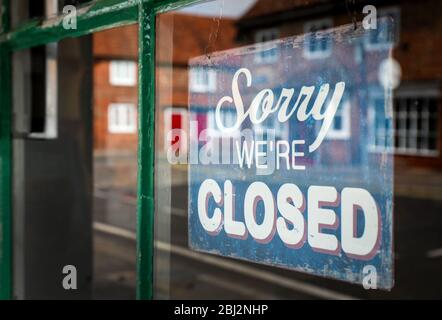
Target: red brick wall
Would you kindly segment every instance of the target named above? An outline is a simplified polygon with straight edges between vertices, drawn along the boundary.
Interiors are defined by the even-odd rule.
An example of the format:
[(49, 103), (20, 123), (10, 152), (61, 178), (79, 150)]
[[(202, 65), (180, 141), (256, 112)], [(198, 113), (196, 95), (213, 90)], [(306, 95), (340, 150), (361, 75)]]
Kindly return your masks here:
[(96, 60), (94, 64), (94, 150), (136, 150), (137, 146), (137, 133), (129, 134), (110, 133), (108, 129), (108, 106), (112, 103), (132, 103), (137, 107), (137, 86), (127, 87), (112, 86), (109, 81), (109, 66), (110, 62), (106, 60)]
[(93, 48), (94, 56), (102, 58), (107, 57), (137, 59), (138, 55), (138, 24), (128, 26), (120, 27), (95, 33), (93, 35)]

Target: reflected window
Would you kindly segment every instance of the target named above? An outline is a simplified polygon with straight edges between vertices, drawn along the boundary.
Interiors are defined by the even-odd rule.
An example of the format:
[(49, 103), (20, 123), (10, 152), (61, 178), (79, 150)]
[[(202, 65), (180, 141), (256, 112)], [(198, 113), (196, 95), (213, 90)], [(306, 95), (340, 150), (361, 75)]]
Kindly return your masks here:
[(323, 58), (328, 56), (331, 54), (332, 46), (330, 36), (321, 32), (330, 28), (333, 26), (333, 21), (329, 18), (311, 21), (304, 24), (304, 32), (308, 34), (305, 39), (306, 43), (304, 49), (304, 54), (306, 58)]
[(342, 106), (338, 108), (334, 117), (333, 121), (327, 134), (327, 139), (349, 139), (351, 136), (351, 124), (350, 103), (348, 99), (342, 103)]
[(438, 155), (437, 141), (438, 133), (438, 110), (436, 98), (429, 97), (425, 97), (405, 98), (397, 98), (394, 105), (395, 117), (395, 148), (398, 153), (428, 155)]
[[(394, 150), (396, 154), (425, 155), (432, 156), (439, 154), (438, 145), (438, 113), (437, 98), (433, 97), (407, 97), (409, 96), (394, 98), (393, 110), (394, 108), (394, 131), (395, 133)], [(389, 130), (388, 125), (383, 115), (385, 111), (384, 101), (374, 98), (370, 110), (370, 125), (373, 129), (371, 144), (372, 148), (379, 151), (383, 150), (390, 144), (386, 139), (386, 130)]]
[(109, 105), (108, 112), (108, 129), (110, 133), (136, 133), (136, 110), (134, 104), (124, 103), (114, 103)]
[(134, 86), (136, 83), (136, 74), (137, 76), (136, 67), (136, 63), (132, 61), (110, 61), (110, 83), (115, 86)]
[[(279, 32), (277, 28), (271, 28), (273, 29), (268, 29), (257, 31), (255, 34), (255, 43), (260, 43), (267, 42), (275, 40), (279, 37)], [(259, 63), (271, 63), (276, 61), (278, 56), (278, 52), (276, 48), (269, 48), (258, 52), (255, 56), (255, 61)]]
[(216, 91), (217, 84), (216, 83), (216, 74), (215, 70), (200, 68), (195, 68), (190, 70), (190, 90), (194, 92), (203, 93), (212, 92)]
[(375, 151), (381, 152), (389, 149), (389, 145), (386, 138), (389, 127), (389, 121), (386, 120), (385, 113), (386, 106), (385, 105), (385, 101), (381, 98), (374, 98), (371, 106), (369, 110), (369, 125), (372, 130), (370, 145), (371, 149)]
[[(379, 9), (377, 12), (378, 19), (376, 29), (370, 30), (366, 39), (366, 48), (370, 50), (384, 49), (388, 49), (393, 44), (397, 43), (399, 35), (400, 17), (400, 11), (398, 7), (391, 7), (389, 8)], [(392, 31), (388, 24), (392, 22), (387, 19), (380, 19), (378, 18), (391, 17), (394, 23), (392, 25), (393, 29)]]

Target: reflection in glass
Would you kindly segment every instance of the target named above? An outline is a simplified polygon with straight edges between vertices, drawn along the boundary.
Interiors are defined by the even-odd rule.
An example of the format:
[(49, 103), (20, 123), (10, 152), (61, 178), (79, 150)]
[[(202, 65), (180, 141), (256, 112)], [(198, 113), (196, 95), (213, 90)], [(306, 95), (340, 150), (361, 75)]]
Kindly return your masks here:
[[(412, 18), (419, 13), (437, 29), (437, 15), (425, 8), (441, 5), (431, 0), (424, 6), (397, 3), (387, 7), (378, 6), (378, 29), (372, 30), (352, 29), (353, 18), (343, 6), (330, 2), (309, 1), (302, 3), (282, 1), (250, 1), (247, 7), (232, 1), (215, 1), (190, 6), (157, 16), (157, 40), (156, 133), (157, 137), (156, 174), (156, 293), (158, 298), (263, 298), (316, 298), (301, 290), (293, 290), (256, 276), (262, 272), (282, 277), (287, 285), (297, 280), (315, 287), (331, 289), (336, 298), (340, 294), (355, 297), (440, 297), (441, 291), (434, 286), (420, 287), (419, 280), (433, 282), (439, 266), (435, 260), (420, 269), (426, 271), (417, 276), (404, 266), (396, 277), (396, 285), (392, 292), (380, 292), (278, 268), (270, 268), (201, 253), (200, 250), (245, 257), (237, 249), (253, 252), (257, 261), (282, 266), (296, 254), (307, 260), (308, 243), (296, 251), (290, 251), (282, 258), (274, 257), (268, 247), (257, 245), (250, 237), (241, 244), (226, 237), (223, 227), (219, 232), (224, 241), (214, 244), (208, 235), (200, 232), (192, 239), (192, 226), (198, 226), (198, 219), (188, 202), (196, 197), (199, 186), (208, 176), (221, 183), (229, 178), (236, 188), (236, 195), (242, 196), (247, 181), (265, 180), (272, 190), (284, 183), (295, 182), (306, 196), (307, 181), (320, 181), (339, 190), (346, 186), (372, 186), (373, 195), (381, 205), (383, 212), (389, 212), (394, 200), (387, 195), (392, 186), (393, 158), (396, 172), (394, 202), (396, 216), (395, 251), (403, 258), (418, 252), (424, 257), (429, 248), (439, 248), (441, 223), (436, 213), (441, 209), (439, 191), (441, 180), (436, 172), (440, 170), (440, 102), (437, 82), (441, 74), (435, 49), (411, 37), (418, 28), (425, 34), (432, 33)], [(321, 130), (321, 123), (311, 116), (303, 121), (278, 121), (276, 111), (261, 121), (251, 122), (248, 116), (237, 129), (225, 130), (217, 122), (216, 106), (223, 96), (232, 96), (232, 79), (241, 66), (251, 70), (252, 84), (247, 86), (246, 75), (240, 74), (238, 82), (246, 111), (260, 90), (269, 88), (274, 94), (274, 106), (284, 89), (295, 89), (290, 106), (294, 106), (302, 86), (314, 86), (315, 90), (306, 106), (307, 114), (311, 109), (322, 84), (329, 83), (330, 94), (324, 103), (328, 107), (336, 82), (345, 81), (345, 91), (329, 127), (316, 152), (308, 152), (313, 139)], [(296, 150), (305, 154), (297, 159), (296, 165), (306, 170), (296, 170), (281, 157), (268, 159), (275, 170), (258, 170), (256, 166), (240, 168), (239, 163), (222, 163), (227, 152), (232, 162), (235, 154), (235, 140), (244, 141), (243, 132), (247, 130), (264, 141), (306, 141), (305, 145), (295, 145)], [(320, 264), (326, 265), (326, 261), (343, 261), (341, 273), (362, 268), (365, 262), (348, 257), (342, 250), (342, 260), (327, 256)], [(229, 99), (217, 120), (226, 127), (232, 127), (237, 121), (237, 111)], [(201, 150), (208, 150), (208, 160), (217, 159), (220, 164), (209, 166), (195, 165)], [(422, 209), (428, 212), (431, 223), (413, 220), (413, 213)], [(244, 208), (237, 198), (236, 217), (242, 222)], [(403, 232), (411, 228), (421, 240), (414, 242)], [(210, 200), (208, 205), (209, 213), (222, 206)], [(259, 119), (263, 113), (262, 103), (255, 113)], [(364, 223), (360, 222), (355, 233), (360, 235)], [(268, 144), (261, 147), (261, 153), (271, 149)], [(275, 244), (272, 248), (275, 252), (285, 251)], [(381, 223), (388, 230), (389, 218)], [(434, 53), (427, 61), (425, 51)], [(357, 13), (356, 20), (361, 21), (363, 16)], [(339, 228), (328, 233), (339, 234)], [(341, 31), (344, 25), (348, 35)], [(407, 263), (399, 260), (400, 267)]]

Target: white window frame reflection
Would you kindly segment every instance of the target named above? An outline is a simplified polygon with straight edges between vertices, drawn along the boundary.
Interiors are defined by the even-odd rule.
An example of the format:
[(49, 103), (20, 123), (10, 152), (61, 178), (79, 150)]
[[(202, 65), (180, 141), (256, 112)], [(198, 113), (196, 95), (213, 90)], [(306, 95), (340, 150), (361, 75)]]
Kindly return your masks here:
[(263, 29), (256, 32), (254, 36), (254, 40), (256, 44), (260, 44), (265, 43), (255, 54), (255, 58), (254, 59), (256, 63), (264, 64), (265, 63), (272, 63), (276, 62), (279, 56), (278, 49), (272, 46), (271, 42), (279, 38), (279, 30), (276, 28), (271, 28), (267, 29)]
[[(438, 142), (439, 127), (434, 134), (436, 141), (436, 149), (430, 149), (427, 141), (427, 148), (422, 148), (417, 145), (418, 135), (424, 135), (420, 138), (426, 138), (428, 141), (431, 137), (431, 133), (429, 127), (430, 118), (428, 100), (436, 97), (433, 95), (427, 95), (422, 91), (417, 91), (413, 94), (410, 92), (396, 95), (394, 104), (398, 104), (394, 113), (395, 123), (391, 124), (396, 127), (392, 129), (394, 134), (392, 143), (391, 150), (387, 150), (384, 146), (379, 145), (376, 141), (376, 134), (381, 135), (382, 133), (376, 133), (376, 113), (379, 108), (376, 104), (375, 101), (383, 98), (375, 96), (370, 99), (369, 112), (369, 124), (372, 131), (370, 134), (370, 150), (375, 152), (392, 151), (396, 154), (400, 155), (421, 156), (438, 156), (440, 152)], [(411, 99), (417, 99), (423, 101), (422, 110), (415, 109), (408, 111), (407, 100)], [(417, 121), (428, 122), (422, 125), (422, 132), (418, 132), (417, 127)], [(437, 108), (435, 115), (436, 125), (440, 127), (439, 120), (439, 112)]]
[(198, 93), (212, 93), (216, 91), (217, 83), (217, 75), (216, 70), (212, 69), (204, 68), (191, 68), (189, 73), (190, 91)]
[[(385, 115), (386, 109), (386, 101), (384, 96), (380, 95), (372, 95), (370, 99), (367, 116), (369, 129), (369, 151), (374, 152), (385, 152), (392, 153), (394, 150), (394, 135), (392, 132), (392, 138), (391, 145), (387, 146), (386, 135), (388, 128), (384, 125), (378, 126), (376, 118), (381, 109)], [(379, 101), (383, 102), (381, 107), (375, 103)], [(379, 143), (382, 137), (383, 144)], [(385, 116), (382, 118), (385, 119)]]
[[(314, 20), (304, 23), (305, 42), (304, 47), (304, 57), (308, 59), (316, 59), (325, 58), (330, 56), (332, 52), (332, 40), (328, 34), (324, 31), (333, 27), (333, 18), (326, 18), (322, 19)], [(327, 45), (326, 49), (322, 50), (316, 50), (312, 51), (310, 47), (311, 47), (311, 42), (313, 38), (317, 43), (326, 37)]]
[[(346, 99), (341, 103), (336, 112), (335, 116), (327, 134), (327, 139), (346, 140), (350, 139), (351, 135), (351, 107), (350, 100)], [(341, 128), (337, 129), (334, 128), (335, 122), (337, 117), (341, 117)]]
[(110, 133), (125, 134), (135, 134), (137, 130), (137, 111), (134, 103), (111, 103), (108, 107), (108, 130)]
[[(437, 98), (431, 95), (423, 95), (421, 91), (416, 93), (418, 94), (411, 96), (409, 94), (399, 95), (396, 97), (398, 105), (397, 106), (398, 111), (396, 115), (398, 127), (394, 129), (399, 140), (398, 146), (395, 150), (397, 154), (431, 156), (439, 156), (438, 140), (440, 127), (439, 120), (439, 112), (437, 102)], [(435, 99), (436, 106), (436, 110), (434, 113), (434, 118), (431, 117), (430, 107), (429, 103), (431, 99)], [(437, 128), (435, 132), (431, 132), (430, 127), (430, 123), (433, 119), (436, 123)], [(419, 107), (418, 105), (411, 106), (408, 104), (409, 100), (420, 101)], [(435, 139), (435, 149), (430, 148), (429, 140), (433, 138)], [(418, 141), (420, 137), (424, 143), (424, 147), (418, 146)], [(419, 122), (420, 120), (421, 130), (419, 130)]]
[(134, 61), (126, 60), (112, 60), (109, 65), (109, 81), (111, 85), (116, 86), (136, 86), (136, 79), (137, 75), (136, 64)]

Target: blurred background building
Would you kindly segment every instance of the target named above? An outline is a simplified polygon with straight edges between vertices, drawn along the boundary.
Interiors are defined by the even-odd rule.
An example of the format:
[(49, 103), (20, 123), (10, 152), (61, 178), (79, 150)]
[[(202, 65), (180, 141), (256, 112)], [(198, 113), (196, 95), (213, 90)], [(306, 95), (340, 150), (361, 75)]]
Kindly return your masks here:
[[(395, 135), (394, 150), (397, 170), (416, 168), (440, 169), (442, 165), (440, 123), (442, 115), (440, 95), (442, 72), (441, 56), (434, 53), (441, 42), (441, 35), (430, 30), (437, 30), (441, 27), (439, 19), (428, 19), (427, 11), (432, 8), (437, 11), (442, 9), (439, 1), (430, 0), (417, 3), (412, 1), (382, 1), (377, 7), (378, 16), (391, 16), (396, 22), (392, 37), (379, 34), (374, 30), (361, 49), (345, 53), (334, 53), (331, 40), (326, 38), (306, 47), (302, 63), (305, 69), (311, 70), (317, 60), (341, 57), (349, 60), (349, 68), (361, 62), (364, 50), (384, 50), (391, 44), (395, 45), (393, 55), (401, 67), (400, 85), (394, 92)], [(163, 82), (162, 73), (173, 72), (171, 101), (159, 101), (159, 141), (166, 141), (164, 147), (169, 144), (163, 134), (171, 129), (184, 128), (189, 120), (188, 109), (188, 90), (199, 93), (203, 97), (210, 94), (220, 83), (214, 70), (201, 70), (188, 74), (188, 58), (207, 53), (331, 28), (349, 23), (349, 14), (341, 1), (287, 1), (273, 2), (262, 0), (257, 2), (238, 20), (222, 18), (219, 26), (214, 26), (212, 17), (196, 16), (186, 13), (173, 13), (162, 19), (160, 23), (173, 24), (177, 31), (173, 34), (172, 65), (158, 60), (157, 85), (161, 91), (172, 84)], [(136, 150), (136, 98), (137, 32), (136, 25), (107, 31), (96, 35), (94, 39), (94, 101), (96, 130), (94, 134), (96, 155), (106, 146), (108, 153), (113, 149)], [(355, 122), (350, 122), (350, 111), (344, 108), (338, 115), (327, 138), (334, 141), (336, 152), (334, 156), (345, 162), (352, 150), (347, 143), (357, 126)], [(275, 66), (278, 66), (278, 52), (270, 50), (256, 57), (258, 77), (263, 87), (271, 80)], [(197, 117), (200, 131), (214, 124), (210, 106), (206, 106)], [(376, 132), (382, 136), (383, 124), (377, 123), (375, 113), (372, 120), (373, 132), (371, 143), (374, 151), (383, 147), (384, 142), (376, 138)], [(368, 81), (377, 82), (382, 70), (365, 70)], [(381, 106), (376, 106), (376, 96), (369, 96), (373, 111)], [(354, 18), (361, 20), (363, 16), (359, 12)], [(170, 49), (159, 46), (158, 50), (162, 52)], [(124, 48), (115, 44), (126, 43)], [(208, 48), (207, 42), (212, 36), (212, 40)], [(219, 35), (215, 27), (223, 32)], [(168, 56), (160, 53), (160, 57)]]

